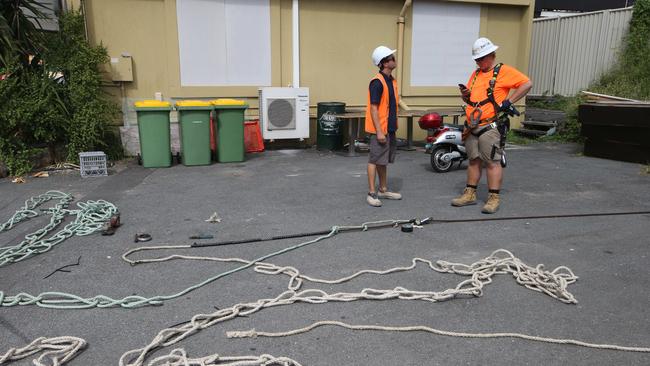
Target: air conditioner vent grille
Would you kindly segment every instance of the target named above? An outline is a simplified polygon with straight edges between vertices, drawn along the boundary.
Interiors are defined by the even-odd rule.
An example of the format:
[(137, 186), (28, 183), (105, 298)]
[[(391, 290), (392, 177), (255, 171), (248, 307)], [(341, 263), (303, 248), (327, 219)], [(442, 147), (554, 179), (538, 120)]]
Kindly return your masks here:
[(268, 98), (268, 129), (272, 130), (295, 129), (296, 125), (295, 116), (295, 99), (274, 99)]

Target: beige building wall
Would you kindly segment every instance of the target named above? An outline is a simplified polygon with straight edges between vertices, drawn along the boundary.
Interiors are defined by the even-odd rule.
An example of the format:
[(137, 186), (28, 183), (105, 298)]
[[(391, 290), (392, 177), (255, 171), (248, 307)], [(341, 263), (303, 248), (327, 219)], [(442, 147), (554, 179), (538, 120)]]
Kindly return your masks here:
[[(397, 49), (398, 39), (397, 18), (404, 3), (400, 0), (300, 0), (300, 48), (301, 86), (310, 87), (310, 102), (313, 107), (320, 101), (343, 101), (349, 106), (365, 106), (368, 82), (377, 71), (370, 61), (370, 53), (380, 43)], [(132, 55), (134, 81), (124, 83), (124, 91), (128, 106), (135, 100), (152, 98), (159, 91), (165, 99), (233, 97), (246, 99), (252, 107), (248, 112), (250, 116), (257, 115), (257, 87), (181, 87), (178, 36), (176, 17), (176, 0), (75, 0), (68, 3), (85, 9), (88, 31), (91, 42), (104, 45), (113, 58), (125, 53)], [(499, 45), (498, 60), (512, 65), (527, 73), (534, 4), (534, 0), (494, 0), (488, 1), (448, 0), (481, 4), (480, 35), (486, 36)], [(271, 38), (272, 80), (273, 86), (288, 86), (292, 83), (291, 0), (271, 0)], [(402, 57), (404, 61), (402, 72), (395, 70), (402, 83), (403, 100), (414, 109), (459, 107), (461, 103), (456, 87), (409, 87), (412, 7), (406, 12), (405, 47)], [(415, 126), (415, 139), (424, 139), (425, 133)], [(119, 84), (115, 84), (111, 94), (120, 95)], [(132, 110), (126, 120), (136, 123)], [(401, 123), (400, 136), (405, 137), (406, 129)], [(467, 44), (469, 58), (472, 44)], [(474, 70), (467, 70), (468, 76)]]

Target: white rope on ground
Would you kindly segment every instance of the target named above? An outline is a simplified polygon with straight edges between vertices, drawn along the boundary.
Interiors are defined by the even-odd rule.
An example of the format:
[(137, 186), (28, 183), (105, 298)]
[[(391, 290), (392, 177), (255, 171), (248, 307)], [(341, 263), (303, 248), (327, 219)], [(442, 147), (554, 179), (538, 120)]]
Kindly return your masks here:
[(591, 343), (570, 339), (562, 339), (534, 336), (518, 333), (474, 333), (456, 332), (441, 330), (424, 326), (405, 326), (401, 327), (389, 326), (367, 325), (352, 325), (337, 321), (319, 321), (305, 327), (283, 332), (261, 332), (254, 329), (246, 331), (230, 331), (226, 333), (228, 338), (285, 337), (306, 333), (316, 328), (324, 326), (337, 326), (352, 330), (371, 331), (412, 332), (424, 332), (453, 337), (472, 338), (515, 338), (538, 342), (567, 345), (572, 345), (590, 348), (608, 350), (650, 353), (650, 348), (646, 347), (634, 347)]
[[(21, 222), (41, 215), (35, 208), (51, 200), (59, 200), (54, 206), (48, 209), (40, 209), (40, 211), (51, 215), (50, 222), (44, 227), (31, 234), (26, 235), (23, 241), (16, 245), (0, 247), (0, 267), (21, 261), (38, 254), (44, 253), (73, 235), (82, 236), (89, 235), (102, 229), (105, 222), (118, 212), (116, 206), (109, 202), (102, 200), (82, 202), (77, 202), (78, 210), (67, 209), (68, 205), (74, 200), (72, 195), (58, 191), (50, 191), (26, 200), (24, 205), (20, 208), (4, 223), (0, 224), (0, 233), (11, 229)], [(48, 238), (44, 237), (56, 228), (68, 215), (75, 216), (75, 220)]]
[(15, 361), (29, 357), (38, 353), (45, 352), (31, 362), (37, 366), (56, 366), (63, 365), (75, 357), (85, 348), (87, 344), (85, 340), (80, 338), (67, 336), (59, 337), (49, 338), (41, 337), (36, 339), (26, 346), (19, 348), (11, 348), (4, 354), (0, 354), (0, 365), (2, 365)]
[(224, 357), (217, 355), (213, 355), (200, 358), (189, 358), (184, 349), (174, 349), (170, 354), (158, 357), (149, 363), (150, 366), (239, 366), (264, 366), (268, 365), (279, 366), (302, 366), (297, 362), (287, 357), (275, 357), (271, 355), (265, 354), (258, 356)]
[[(390, 289), (375, 289), (367, 288), (355, 293), (327, 293), (321, 290), (309, 289), (298, 292), (290, 287), (299, 288), (302, 283), (294, 279), (306, 280), (327, 281), (301, 275), (298, 270), (292, 267), (283, 267), (235, 258), (221, 258), (174, 255), (161, 258), (138, 260), (128, 259), (128, 255), (135, 252), (149, 249), (139, 248), (126, 252), (123, 258), (131, 264), (158, 262), (176, 259), (198, 259), (255, 263), (262, 269), (261, 273), (290, 275), (289, 290), (274, 298), (261, 299), (254, 302), (237, 304), (229, 308), (219, 310), (210, 314), (197, 314), (187, 323), (160, 331), (147, 346), (129, 351), (121, 356), (119, 366), (142, 366), (150, 353), (162, 347), (168, 347), (208, 327), (242, 316), (247, 316), (266, 308), (300, 303), (319, 304), (330, 302), (349, 302), (361, 300), (389, 300), (393, 299), (412, 300), (421, 300), (435, 302), (451, 299), (462, 295), (481, 296), (484, 285), (491, 283), (493, 275), (509, 273), (513, 275), (519, 284), (536, 291), (544, 293), (565, 303), (577, 303), (576, 299), (565, 288), (576, 281), (577, 277), (566, 267), (559, 267), (552, 271), (546, 271), (541, 264), (535, 267), (528, 266), (508, 251), (501, 249), (494, 252), (489, 256), (470, 265), (443, 261), (431, 262), (419, 258), (437, 272), (462, 274), (473, 278), (461, 282), (455, 287), (440, 292), (426, 291), (414, 291), (401, 287)], [(368, 270), (360, 271), (343, 279), (350, 279), (365, 273), (385, 274), (412, 269), (418, 262), (414, 259), (410, 267), (399, 267), (383, 271)], [(169, 249), (173, 247), (149, 247), (152, 249)], [(341, 283), (342, 279), (328, 281), (332, 283)], [(173, 248), (186, 248), (183, 246), (177, 246)], [(191, 359), (195, 362), (203, 359)], [(185, 365), (180, 360), (178, 365)], [(149, 366), (157, 365), (149, 362)]]
[[(362, 270), (348, 276), (333, 280), (320, 279), (301, 274), (299, 270), (291, 266), (279, 266), (271, 263), (259, 262), (254, 262), (239, 258), (228, 258), (180, 255), (176, 254), (159, 258), (133, 260), (128, 257), (132, 254), (141, 251), (191, 248), (191, 246), (156, 246), (136, 248), (123, 253), (122, 259), (132, 265), (161, 262), (179, 259), (190, 260), (201, 260), (221, 262), (233, 262), (249, 264), (255, 264), (254, 272), (270, 275), (284, 274), (290, 277), (288, 289), (296, 291), (302, 287), (304, 281), (326, 284), (338, 284), (349, 281), (364, 274), (384, 275), (412, 270), (417, 266), (418, 262), (426, 264), (432, 270), (442, 273), (453, 273), (471, 277), (471, 279), (462, 282), (454, 289), (449, 289), (436, 294), (429, 292), (433, 301), (445, 300), (462, 294), (454, 292), (463, 289), (462, 295), (482, 296), (483, 286), (492, 282), (492, 277), (496, 274), (511, 274), (519, 284), (535, 291), (544, 293), (563, 302), (573, 304), (577, 303), (575, 297), (567, 290), (567, 286), (575, 282), (578, 278), (568, 267), (561, 266), (549, 272), (540, 264), (534, 268), (525, 264), (512, 253), (504, 249), (496, 250), (489, 256), (470, 265), (439, 260), (435, 262), (417, 257), (412, 259), (410, 266), (392, 268), (385, 270)], [(383, 290), (373, 290), (379, 292)]]
[(328, 234), (264, 255), (238, 267), (215, 275), (176, 293), (167, 295), (160, 295), (149, 297), (134, 295), (121, 298), (113, 298), (103, 295), (97, 295), (90, 298), (86, 298), (73, 294), (53, 291), (45, 292), (35, 295), (24, 293), (9, 296), (0, 291), (0, 306), (8, 307), (15, 306), (36, 305), (41, 307), (61, 309), (81, 309), (98, 307), (103, 308), (118, 306), (125, 308), (132, 308), (150, 305), (161, 305), (166, 301), (180, 297), (219, 279), (249, 268), (255, 263), (310, 245), (323, 241), (336, 235), (340, 232), (358, 230), (365, 231), (374, 227), (397, 226), (401, 224), (412, 222), (412, 220), (385, 220), (381, 221), (369, 222), (354, 226), (333, 226)]

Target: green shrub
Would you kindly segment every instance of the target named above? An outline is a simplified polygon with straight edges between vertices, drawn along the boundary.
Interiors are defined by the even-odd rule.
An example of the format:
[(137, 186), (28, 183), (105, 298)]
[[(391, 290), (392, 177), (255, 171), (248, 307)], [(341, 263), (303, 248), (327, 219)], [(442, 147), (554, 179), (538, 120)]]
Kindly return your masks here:
[(117, 117), (118, 108), (105, 91), (101, 89), (102, 75), (98, 65), (107, 63), (109, 59), (106, 49), (102, 46), (91, 47), (85, 39), (84, 20), (82, 15), (77, 12), (67, 12), (60, 17), (60, 31), (49, 40), (50, 51), (45, 54), (46, 64), (50, 70), (62, 73), (67, 93), (67, 104), (70, 114), (70, 120), (66, 127), (67, 160), (77, 161), (79, 152), (107, 148), (105, 138), (110, 121)]
[(46, 50), (36, 57), (37, 62), (26, 64), (16, 63), (0, 70), (0, 74), (10, 75), (0, 82), (0, 161), (4, 162), (11, 175), (20, 175), (32, 170), (31, 158), (36, 148), (46, 147), (53, 153), (56, 146), (65, 146), (65, 159), (77, 163), (79, 151), (106, 150), (111, 158), (123, 157), (119, 140), (109, 128), (110, 122), (116, 118), (119, 108), (102, 89), (102, 76), (99, 66), (108, 61), (107, 50), (102, 46), (90, 46), (85, 39), (83, 16), (75, 11), (60, 15), (60, 31), (49, 35), (46, 40)]
[[(650, 48), (650, 0), (637, 0), (633, 9), (633, 14), (628, 33), (625, 37), (619, 58), (615, 66), (587, 89), (591, 91), (620, 97), (643, 100), (650, 100)], [(546, 140), (582, 142), (578, 117), (578, 106), (585, 101), (585, 96), (580, 95), (572, 97), (555, 96), (550, 99), (528, 104), (535, 107), (562, 110), (567, 113), (566, 126), (556, 135), (544, 138)]]

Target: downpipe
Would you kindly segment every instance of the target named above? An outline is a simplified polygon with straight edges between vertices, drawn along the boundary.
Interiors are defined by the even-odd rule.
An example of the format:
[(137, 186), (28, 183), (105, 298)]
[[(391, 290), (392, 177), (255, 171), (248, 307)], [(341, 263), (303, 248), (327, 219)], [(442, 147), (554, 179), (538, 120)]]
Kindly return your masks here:
[(405, 15), (407, 10), (412, 4), (412, 0), (405, 0), (404, 4), (397, 19), (398, 28), (397, 61), (397, 78), (399, 85), (399, 89), (398, 94), (399, 98), (399, 105), (401, 109), (408, 110), (412, 109), (402, 100), (403, 80), (403, 61), (404, 39), (405, 19)]

